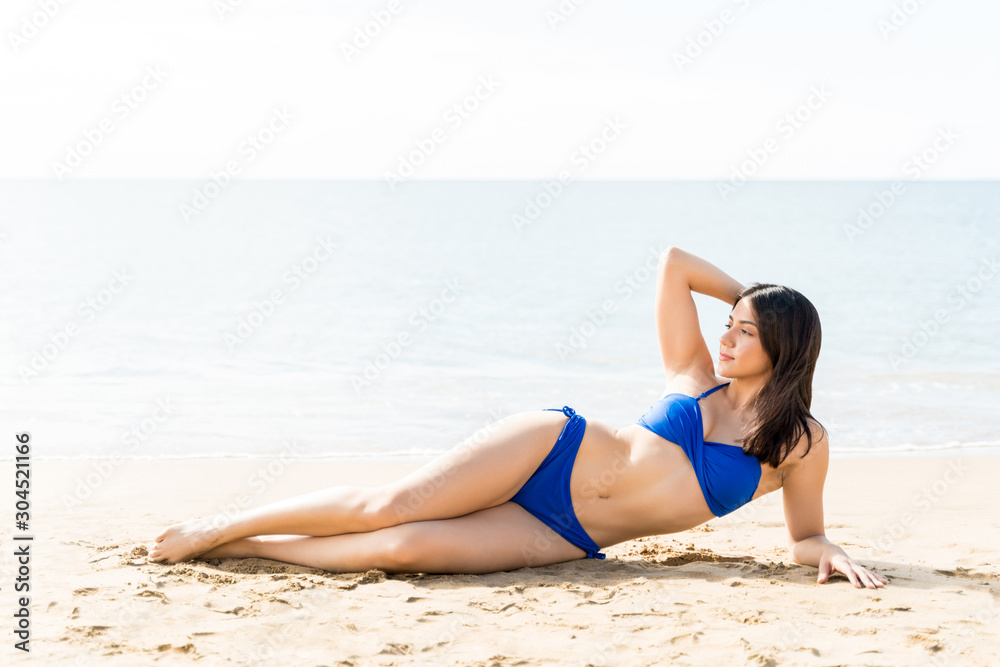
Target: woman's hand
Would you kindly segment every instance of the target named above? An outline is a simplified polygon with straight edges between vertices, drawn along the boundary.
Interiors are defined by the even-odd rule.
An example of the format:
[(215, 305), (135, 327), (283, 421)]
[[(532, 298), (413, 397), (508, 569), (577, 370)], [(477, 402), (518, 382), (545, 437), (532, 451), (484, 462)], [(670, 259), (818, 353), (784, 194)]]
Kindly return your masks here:
[(886, 584), (888, 580), (876, 573), (860, 565), (852, 559), (840, 548), (830, 544), (828, 548), (823, 549), (819, 565), (819, 572), (817, 583), (821, 584), (827, 581), (832, 573), (839, 572), (845, 575), (857, 589), (863, 586), (869, 588), (878, 588)]

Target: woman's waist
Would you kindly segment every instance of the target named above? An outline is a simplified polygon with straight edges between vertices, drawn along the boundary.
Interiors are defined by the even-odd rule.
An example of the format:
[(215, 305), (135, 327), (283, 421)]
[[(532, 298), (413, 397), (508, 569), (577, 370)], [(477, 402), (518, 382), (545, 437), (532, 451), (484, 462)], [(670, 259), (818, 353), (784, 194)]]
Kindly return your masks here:
[(637, 424), (616, 429), (600, 421), (588, 420), (575, 463), (574, 478), (578, 468), (581, 476), (594, 482), (593, 486), (606, 487), (637, 484), (641, 486), (648, 485), (672, 476), (677, 471), (687, 471), (693, 473), (688, 457), (680, 446)]
[(599, 422), (588, 422), (588, 427), (580, 446), (571, 479), (573, 502), (578, 512), (589, 515), (590, 522), (579, 517), (585, 528), (588, 523), (619, 527), (632, 532), (656, 526), (659, 533), (686, 529), (712, 517), (703, 497), (696, 475), (681, 447), (637, 425), (616, 430)]

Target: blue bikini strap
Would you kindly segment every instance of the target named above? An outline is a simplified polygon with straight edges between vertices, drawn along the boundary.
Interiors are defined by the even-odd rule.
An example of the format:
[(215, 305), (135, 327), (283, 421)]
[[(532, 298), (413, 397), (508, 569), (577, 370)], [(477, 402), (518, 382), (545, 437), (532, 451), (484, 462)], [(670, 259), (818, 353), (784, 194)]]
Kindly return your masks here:
[(703, 393), (695, 399), (698, 400), (704, 398), (713, 393), (719, 389), (726, 386), (731, 383), (727, 382), (719, 385)]

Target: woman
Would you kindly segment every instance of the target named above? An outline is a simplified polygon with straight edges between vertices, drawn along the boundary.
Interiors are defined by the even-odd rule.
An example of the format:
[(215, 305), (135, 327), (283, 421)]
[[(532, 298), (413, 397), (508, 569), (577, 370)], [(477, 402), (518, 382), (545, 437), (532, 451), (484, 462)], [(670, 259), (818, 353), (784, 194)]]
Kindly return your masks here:
[[(880, 588), (887, 580), (855, 562), (824, 536), (822, 493), (828, 462), (826, 431), (809, 414), (812, 376), (820, 347), (820, 322), (814, 306), (797, 291), (774, 285), (742, 285), (709, 262), (676, 248), (667, 248), (659, 262), (655, 317), (666, 377), (666, 393), (636, 423), (617, 430), (595, 420), (588, 423), (568, 407), (517, 413), (397, 482), (379, 487), (335, 487), (259, 507), (231, 517), (223, 515), (169, 526), (156, 539), (150, 560), (171, 563), (193, 558), (260, 557), (341, 572), (376, 568), (390, 572), (483, 573), (556, 563), (585, 557), (604, 558), (599, 549), (637, 537), (685, 531), (782, 487), (791, 554), (796, 562), (818, 567), (820, 584), (836, 571), (845, 574), (855, 587)], [(718, 377), (700, 331), (692, 290), (734, 304), (720, 342)]]

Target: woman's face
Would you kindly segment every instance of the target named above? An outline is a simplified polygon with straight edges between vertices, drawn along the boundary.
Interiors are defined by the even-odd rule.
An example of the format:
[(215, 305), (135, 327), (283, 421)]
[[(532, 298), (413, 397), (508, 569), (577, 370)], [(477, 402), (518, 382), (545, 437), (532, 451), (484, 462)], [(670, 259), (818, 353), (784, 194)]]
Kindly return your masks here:
[(718, 360), (718, 375), (735, 379), (752, 377), (765, 374), (772, 370), (772, 364), (760, 340), (756, 317), (747, 298), (743, 298), (736, 305), (731, 312), (726, 325), (726, 331), (720, 338), (720, 350)]

